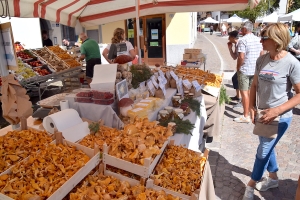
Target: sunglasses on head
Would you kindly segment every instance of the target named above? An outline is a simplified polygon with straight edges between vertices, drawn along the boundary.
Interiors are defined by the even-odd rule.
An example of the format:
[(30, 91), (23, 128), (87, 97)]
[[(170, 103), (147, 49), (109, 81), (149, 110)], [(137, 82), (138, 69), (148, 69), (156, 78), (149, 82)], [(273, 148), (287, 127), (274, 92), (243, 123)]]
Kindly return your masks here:
[(270, 38), (267, 36), (262, 36), (261, 39), (263, 41), (267, 40), (268, 39)]

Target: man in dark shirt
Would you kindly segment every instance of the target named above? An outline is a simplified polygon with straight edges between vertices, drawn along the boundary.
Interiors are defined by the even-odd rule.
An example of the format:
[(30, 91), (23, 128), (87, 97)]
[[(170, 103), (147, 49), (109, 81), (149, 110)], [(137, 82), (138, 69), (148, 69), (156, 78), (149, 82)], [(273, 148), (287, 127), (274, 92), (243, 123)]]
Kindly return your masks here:
[(43, 46), (43, 47), (46, 46), (53, 46), (52, 40), (48, 38), (48, 32), (45, 30), (43, 30), (42, 33), (42, 38), (43, 42), (42, 40)]

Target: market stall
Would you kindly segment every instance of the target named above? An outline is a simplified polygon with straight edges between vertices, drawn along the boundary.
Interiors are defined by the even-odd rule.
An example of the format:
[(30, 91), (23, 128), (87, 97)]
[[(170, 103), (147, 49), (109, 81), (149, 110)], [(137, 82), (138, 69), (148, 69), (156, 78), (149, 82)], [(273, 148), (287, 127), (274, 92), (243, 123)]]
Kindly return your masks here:
[[(40, 49), (33, 49), (27, 50), (20, 46), (20, 44), (16, 44), (17, 53), (18, 61), (18, 70), (12, 72), (20, 83), (31, 92), (32, 95), (34, 95), (34, 91), (37, 91), (37, 96), (38, 94), (40, 101), (43, 94), (42, 90), (46, 91), (49, 85), (55, 82), (60, 81), (64, 82), (65, 79), (70, 78), (78, 77), (82, 70), (82, 64), (76, 61), (74, 57), (69, 54), (58, 46), (48, 47), (44, 47)], [(79, 79), (76, 86), (79, 87)]]
[[(13, 188), (17, 187), (12, 180), (22, 181), (31, 178), (30, 186), (36, 195), (45, 197), (49, 199), (62, 199), (66, 196), (71, 199), (80, 199), (82, 194), (92, 197), (97, 190), (92, 193), (93, 188), (90, 184), (92, 180), (106, 180), (125, 181), (129, 183), (127, 191), (131, 191), (129, 185), (133, 186), (140, 183), (145, 190), (140, 190), (142, 195), (149, 195), (148, 189), (186, 199), (215, 199), (214, 190), (208, 158), (208, 149), (202, 153), (199, 149), (204, 134), (203, 129), (207, 117), (206, 110), (206, 100), (201, 91), (206, 91), (218, 96), (223, 77), (199, 69), (182, 66), (173, 67), (169, 66), (158, 67), (152, 70), (146, 66), (136, 65), (129, 68), (123, 65), (112, 64), (95, 66), (95, 70), (100, 70), (107, 73), (97, 73), (92, 82), (90, 89), (81, 89), (43, 99), (38, 103), (44, 108), (52, 111), (43, 115), (43, 120), (39, 120), (29, 117), (26, 122), (22, 121), (21, 125), (25, 124), (35, 131), (22, 127), (23, 130), (7, 133), (12, 127), (1, 128), (2, 141), (8, 141), (18, 135), (44, 134), (43, 138), (49, 138), (47, 143), (41, 142), (36, 148), (37, 142), (31, 142), (32, 150), (26, 149), (27, 158), (21, 154), (23, 145), (15, 152), (16, 156), (5, 156), (5, 160), (10, 163), (0, 174), (0, 196), (4, 199), (15, 198), (26, 194), (12, 192), (6, 184), (10, 183), (9, 187)], [(45, 171), (45, 166), (51, 166), (51, 170), (47, 172), (47, 176), (43, 179), (38, 176), (28, 175), (21, 177), (17, 173), (25, 168), (29, 171), (37, 169), (30, 168), (32, 163), (41, 171)], [(178, 171), (179, 179), (172, 184), (165, 180), (170, 180), (169, 171)], [(74, 170), (70, 170), (70, 165), (77, 156), (81, 156), (80, 164)], [(178, 164), (168, 168), (170, 159), (182, 157)], [(189, 174), (182, 177), (181, 165), (186, 166), (184, 171)], [(95, 174), (84, 179), (87, 185), (79, 184), (88, 174)], [(56, 161), (58, 157), (70, 160), (67, 162)], [(51, 185), (54, 177), (60, 183)], [(100, 164), (101, 168), (92, 171), (92, 168)], [(49, 160), (49, 156), (54, 160), (53, 166)], [(178, 181), (184, 179), (185, 187)], [(106, 187), (103, 181), (98, 187)], [(57, 151), (57, 156), (50, 152)], [(57, 142), (50, 142), (55, 138)], [(167, 171), (160, 171), (165, 167)], [(44, 185), (50, 181), (48, 187)], [(58, 149), (65, 153), (60, 154)], [(112, 191), (114, 186), (109, 186)], [(28, 140), (34, 139), (28, 136)], [(31, 193), (26, 195), (33, 197)], [(42, 164), (46, 160), (46, 165)], [(109, 193), (105, 195), (115, 195)]]

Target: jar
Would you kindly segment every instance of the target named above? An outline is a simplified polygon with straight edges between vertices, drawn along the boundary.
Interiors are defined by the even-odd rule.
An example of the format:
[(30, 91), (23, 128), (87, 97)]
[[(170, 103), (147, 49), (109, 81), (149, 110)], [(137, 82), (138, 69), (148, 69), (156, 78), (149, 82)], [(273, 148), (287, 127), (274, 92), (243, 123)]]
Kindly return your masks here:
[(172, 103), (174, 108), (175, 107), (179, 107), (181, 103), (181, 100), (179, 96), (173, 96)]
[(184, 98), (187, 99), (189, 98), (189, 91), (184, 91)]
[(136, 93), (136, 99), (138, 102), (142, 100), (143, 98), (143, 94), (142, 93), (138, 93), (137, 95)]
[(189, 95), (189, 98), (194, 98), (194, 93), (189, 93), (188, 97)]
[(159, 110), (158, 119), (160, 121), (165, 121), (169, 119), (169, 114), (167, 110), (161, 110), (160, 112)]
[(173, 115), (173, 107), (169, 106), (166, 106), (165, 109), (169, 114), (169, 119), (172, 119)]
[(190, 114), (191, 113), (191, 109), (190, 109), (189, 105), (184, 103), (185, 104), (181, 104), (180, 109), (184, 110), (183, 111), (184, 116), (186, 116)]
[(149, 93), (148, 90), (144, 91), (142, 94), (142, 98), (145, 99), (149, 97)]
[(183, 111), (182, 109), (174, 109), (174, 119), (178, 119), (182, 120), (184, 116)]
[(133, 100), (134, 101), (135, 101), (136, 95), (132, 93), (129, 93), (129, 98)]

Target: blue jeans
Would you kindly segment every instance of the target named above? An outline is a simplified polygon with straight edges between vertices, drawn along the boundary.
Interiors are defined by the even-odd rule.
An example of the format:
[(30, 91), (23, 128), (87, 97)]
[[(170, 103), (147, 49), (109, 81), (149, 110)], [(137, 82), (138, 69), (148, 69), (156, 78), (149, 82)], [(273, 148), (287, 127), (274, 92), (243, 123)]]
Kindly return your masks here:
[(259, 181), (262, 177), (266, 169), (267, 169), (268, 172), (277, 172), (278, 170), (278, 165), (276, 159), (275, 146), (286, 131), (290, 125), (292, 118), (292, 117), (288, 118), (281, 118), (279, 122), (277, 138), (271, 139), (273, 138), (267, 138), (259, 136), (259, 141), (260, 143), (257, 149), (257, 152), (255, 161), (253, 169), (251, 176), (251, 179), (255, 181)]

